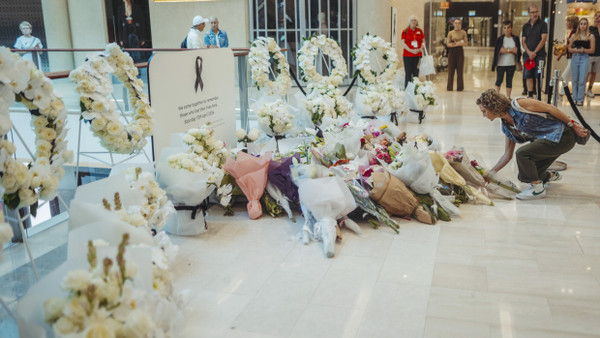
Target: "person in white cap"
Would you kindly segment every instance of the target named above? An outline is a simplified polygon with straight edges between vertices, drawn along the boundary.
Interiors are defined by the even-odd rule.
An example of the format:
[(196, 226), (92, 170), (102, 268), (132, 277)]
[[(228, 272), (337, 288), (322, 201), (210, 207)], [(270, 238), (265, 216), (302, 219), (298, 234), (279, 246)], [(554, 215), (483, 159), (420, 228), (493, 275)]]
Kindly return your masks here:
[(187, 48), (189, 49), (206, 48), (204, 41), (204, 36), (202, 32), (203, 31), (208, 21), (209, 20), (199, 15), (193, 18), (192, 26), (186, 38), (187, 42)]

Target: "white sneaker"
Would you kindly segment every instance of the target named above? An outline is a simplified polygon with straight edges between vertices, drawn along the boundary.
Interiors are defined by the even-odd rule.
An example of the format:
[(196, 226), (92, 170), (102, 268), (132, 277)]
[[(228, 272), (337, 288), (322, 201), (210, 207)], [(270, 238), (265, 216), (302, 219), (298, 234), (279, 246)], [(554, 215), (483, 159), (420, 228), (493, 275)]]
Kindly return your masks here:
[(590, 88), (587, 93), (589, 98), (594, 98), (595, 96), (592, 92), (592, 91)]
[(520, 200), (527, 200), (540, 199), (545, 197), (546, 196), (546, 192), (544, 187), (542, 183), (538, 183), (540, 184), (529, 184), (529, 186), (527, 189), (516, 195), (516, 198)]

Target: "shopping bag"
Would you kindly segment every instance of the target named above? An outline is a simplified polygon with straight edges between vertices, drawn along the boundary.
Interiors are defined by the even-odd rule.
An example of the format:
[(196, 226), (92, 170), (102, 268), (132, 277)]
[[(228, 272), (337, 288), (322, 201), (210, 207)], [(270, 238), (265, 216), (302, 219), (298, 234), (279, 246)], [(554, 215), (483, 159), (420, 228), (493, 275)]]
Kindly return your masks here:
[(428, 54), (426, 47), (423, 44), (423, 54), (424, 54), (421, 60), (419, 68), (419, 77), (436, 74), (435, 73), (435, 68), (433, 56)]

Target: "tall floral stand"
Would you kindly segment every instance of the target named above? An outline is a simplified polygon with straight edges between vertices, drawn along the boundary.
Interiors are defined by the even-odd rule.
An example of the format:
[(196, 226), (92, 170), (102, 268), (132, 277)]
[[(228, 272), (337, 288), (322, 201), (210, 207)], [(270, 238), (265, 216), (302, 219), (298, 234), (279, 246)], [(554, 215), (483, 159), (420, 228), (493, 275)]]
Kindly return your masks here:
[[(114, 153), (110, 151), (81, 151), (82, 128), (83, 120), (79, 118), (78, 134), (77, 143), (76, 166), (75, 177), (77, 186), (81, 185), (80, 177), (80, 160), (82, 156), (90, 158), (100, 162), (106, 165), (110, 168), (112, 168), (120, 164), (125, 163), (143, 154), (148, 164), (149, 163), (153, 163), (153, 161), (143, 148), (141, 151), (133, 152), (124, 159), (115, 162)], [(118, 103), (119, 101), (111, 94), (114, 101), (119, 109), (120, 114), (127, 124), (129, 124), (129, 120), (122, 106)], [(109, 154), (110, 160), (107, 161), (96, 156), (102, 154)]]
[[(21, 216), (19, 212), (16, 212), (17, 218), (17, 222), (22, 239), (27, 251), (29, 259), (33, 269), (36, 278), (39, 282), (39, 275), (31, 249), (31, 246), (28, 239), (27, 233), (25, 229), (25, 223), (28, 219), (31, 223), (31, 213), (29, 209), (25, 215)], [(29, 148), (15, 125), (13, 125), (12, 130), (16, 135), (19, 139), (23, 145), (33, 161), (35, 161), (35, 155)], [(67, 204), (62, 197), (58, 194), (56, 198), (60, 201), (68, 212), (69, 208)], [(40, 208), (50, 201), (45, 201), (36, 208)], [(14, 135), (13, 140), (14, 142)]]

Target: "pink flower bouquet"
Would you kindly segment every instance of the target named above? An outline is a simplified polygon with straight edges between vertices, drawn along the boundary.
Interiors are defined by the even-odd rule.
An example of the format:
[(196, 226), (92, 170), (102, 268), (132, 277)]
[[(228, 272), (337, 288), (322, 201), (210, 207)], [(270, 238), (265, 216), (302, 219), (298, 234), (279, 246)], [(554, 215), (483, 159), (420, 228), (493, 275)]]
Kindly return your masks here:
[(271, 160), (271, 154), (270, 152), (260, 157), (256, 157), (243, 152), (239, 152), (236, 159), (228, 158), (222, 168), (234, 177), (237, 183), (249, 201), (247, 205), (248, 212), (251, 219), (258, 219), (262, 214), (262, 208), (260, 203), (260, 199), (263, 193), (267, 183), (267, 177), (269, 164)]

